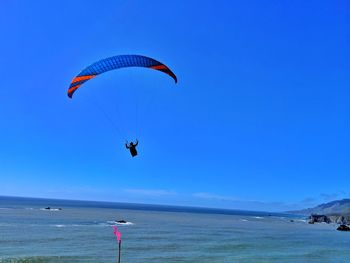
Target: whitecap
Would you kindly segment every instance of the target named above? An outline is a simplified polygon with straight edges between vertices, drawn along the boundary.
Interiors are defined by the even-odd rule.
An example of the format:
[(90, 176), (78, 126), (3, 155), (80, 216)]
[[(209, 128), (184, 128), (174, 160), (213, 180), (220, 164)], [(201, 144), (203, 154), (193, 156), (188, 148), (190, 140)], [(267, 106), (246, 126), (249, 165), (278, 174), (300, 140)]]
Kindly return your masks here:
[(40, 210), (45, 211), (60, 211), (63, 209), (53, 208), (48, 209), (46, 208), (40, 208)]
[(131, 222), (121, 223), (115, 221), (115, 224), (120, 226), (127, 225), (132, 225), (135, 224)]

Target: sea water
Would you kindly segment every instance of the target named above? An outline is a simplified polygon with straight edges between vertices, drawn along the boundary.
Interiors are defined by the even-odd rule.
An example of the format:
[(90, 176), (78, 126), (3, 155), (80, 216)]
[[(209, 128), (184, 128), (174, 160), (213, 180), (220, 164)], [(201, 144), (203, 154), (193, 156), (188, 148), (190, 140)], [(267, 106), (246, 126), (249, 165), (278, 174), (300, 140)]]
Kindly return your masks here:
[[(0, 197), (0, 262), (51, 262), (93, 262), (110, 263), (118, 261), (118, 246), (112, 230), (116, 220), (125, 220), (130, 223), (123, 225), (117, 225), (122, 234), (121, 255), (121, 262), (135, 263), (190, 262), (206, 263), (241, 262), (350, 262), (350, 233), (336, 231), (336, 225), (328, 224), (308, 224), (305, 218), (273, 213), (236, 211), (213, 209), (187, 208), (130, 204), (71, 201)], [(48, 206), (52, 209), (44, 209)]]

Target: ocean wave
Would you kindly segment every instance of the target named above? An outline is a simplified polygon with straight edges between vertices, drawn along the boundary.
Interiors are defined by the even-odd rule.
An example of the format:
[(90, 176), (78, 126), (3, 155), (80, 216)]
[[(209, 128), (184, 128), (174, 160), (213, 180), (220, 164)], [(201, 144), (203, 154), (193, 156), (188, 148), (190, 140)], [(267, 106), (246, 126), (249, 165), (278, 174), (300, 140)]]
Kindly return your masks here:
[(0, 227), (7, 227), (18, 226), (18, 224), (12, 223), (0, 223)]
[(95, 222), (85, 222), (77, 223), (59, 224), (52, 224), (49, 226), (58, 228), (69, 227), (103, 227), (110, 226), (112, 225), (106, 222), (99, 222), (93, 221)]
[(59, 228), (67, 226), (62, 224), (56, 224), (58, 225), (54, 225), (54, 226)]
[(49, 226), (58, 228), (69, 227), (82, 227), (93, 226), (90, 224), (52, 224)]
[(94, 222), (74, 223), (67, 223), (63, 224), (60, 222), (55, 223), (55, 224), (35, 223), (27, 223), (23, 224), (15, 223), (10, 223), (12, 222), (7, 223), (3, 222), (5, 223), (0, 223), (0, 227), (16, 227), (20, 226), (31, 227), (45, 227), (45, 226), (58, 228), (71, 227), (105, 227), (115, 225), (115, 223), (99, 222)]
[(107, 221), (107, 223), (109, 226), (114, 225), (123, 226), (130, 225), (134, 225), (134, 223), (127, 221), (125, 223), (121, 223), (116, 221)]
[(123, 223), (115, 222), (116, 225), (132, 225), (135, 223), (129, 222)]
[(1, 258), (0, 256), (0, 263), (34, 263), (53, 262), (62, 262), (67, 263), (76, 262), (77, 260), (81, 260), (81, 257), (75, 256), (27, 256), (29, 257)]
[(110, 226), (110, 224), (105, 222), (101, 223), (96, 224), (99, 226)]
[(297, 221), (306, 223), (307, 221), (308, 220), (302, 219), (298, 219)]
[(51, 209), (44, 208), (40, 208), (40, 210), (45, 211), (60, 211), (63, 209), (57, 208), (49, 208)]

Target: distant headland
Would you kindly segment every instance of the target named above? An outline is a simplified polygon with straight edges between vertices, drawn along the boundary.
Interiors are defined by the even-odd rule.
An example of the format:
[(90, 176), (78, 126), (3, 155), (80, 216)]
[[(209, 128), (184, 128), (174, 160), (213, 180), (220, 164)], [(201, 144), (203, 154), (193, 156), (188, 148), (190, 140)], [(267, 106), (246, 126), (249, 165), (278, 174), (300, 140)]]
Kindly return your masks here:
[(337, 200), (330, 202), (321, 204), (315, 207), (311, 208), (304, 209), (302, 210), (288, 211), (288, 213), (302, 215), (309, 215), (309, 224), (320, 223), (332, 223), (339, 224), (343, 225), (340, 230), (345, 229), (345, 225), (350, 225), (350, 199), (343, 199), (341, 200)]

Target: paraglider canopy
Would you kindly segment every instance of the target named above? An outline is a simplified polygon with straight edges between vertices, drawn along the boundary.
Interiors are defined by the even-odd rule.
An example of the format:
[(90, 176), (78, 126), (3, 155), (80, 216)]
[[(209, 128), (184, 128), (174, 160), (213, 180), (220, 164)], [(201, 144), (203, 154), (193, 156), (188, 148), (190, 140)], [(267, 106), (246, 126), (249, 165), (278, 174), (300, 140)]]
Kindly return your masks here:
[(172, 77), (177, 84), (177, 77), (167, 66), (160, 62), (156, 60), (149, 57), (138, 55), (119, 55), (103, 59), (94, 63), (83, 70), (75, 77), (73, 79), (68, 90), (67, 94), (70, 99), (74, 93), (82, 84), (98, 75), (111, 70), (128, 67), (143, 67), (152, 69), (160, 71), (165, 73)]

